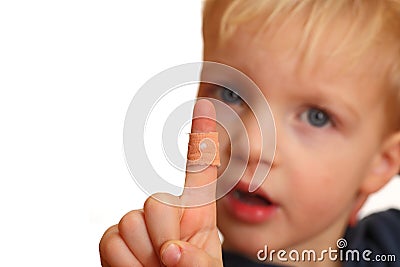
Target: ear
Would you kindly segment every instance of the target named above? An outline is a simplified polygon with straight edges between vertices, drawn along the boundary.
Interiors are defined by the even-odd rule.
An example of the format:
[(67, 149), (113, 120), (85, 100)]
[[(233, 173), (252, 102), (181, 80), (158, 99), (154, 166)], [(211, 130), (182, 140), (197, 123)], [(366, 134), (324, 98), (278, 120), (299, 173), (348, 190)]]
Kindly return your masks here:
[(366, 179), (362, 183), (355, 203), (350, 214), (349, 221), (349, 226), (354, 226), (358, 220), (357, 216), (359, 211), (367, 199), (370, 194), (376, 192), (389, 182), (392, 177), (399, 173), (400, 165), (400, 131), (388, 137), (383, 144), (379, 154), (377, 154), (374, 160), (371, 168)]
[(385, 184), (389, 182), (392, 177), (399, 173), (400, 165), (400, 131), (387, 137), (382, 146), (380, 152), (376, 156), (371, 166), (371, 168), (366, 178), (363, 182), (360, 189), (362, 193), (368, 195), (377, 191), (382, 188)]

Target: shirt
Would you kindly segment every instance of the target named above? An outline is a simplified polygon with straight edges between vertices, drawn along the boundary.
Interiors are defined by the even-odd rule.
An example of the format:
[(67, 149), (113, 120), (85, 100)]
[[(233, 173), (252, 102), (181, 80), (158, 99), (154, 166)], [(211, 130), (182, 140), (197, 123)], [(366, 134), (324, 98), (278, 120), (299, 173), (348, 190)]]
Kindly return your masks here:
[[(389, 210), (372, 214), (362, 219), (353, 227), (347, 229), (343, 239), (338, 240), (337, 247), (338, 252), (336, 254), (337, 260), (341, 261), (343, 267), (362, 267), (366, 266), (371, 267), (400, 267), (400, 211), (396, 209), (389, 209)], [(261, 261), (257, 262), (249, 259), (244, 256), (237, 253), (227, 251), (223, 251), (223, 257), (224, 267), (275, 267), (283, 265), (277, 265), (267, 264)]]

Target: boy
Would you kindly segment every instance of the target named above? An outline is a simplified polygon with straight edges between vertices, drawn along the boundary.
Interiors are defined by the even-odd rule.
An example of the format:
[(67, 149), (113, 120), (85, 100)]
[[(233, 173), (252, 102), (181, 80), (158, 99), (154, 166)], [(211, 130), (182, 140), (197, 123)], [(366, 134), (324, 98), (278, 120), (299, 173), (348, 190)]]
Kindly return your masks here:
[[(103, 266), (176, 266), (261, 266), (265, 264), (307, 266), (362, 266), (373, 261), (372, 266), (400, 266), (400, 212), (392, 210), (376, 214), (358, 222), (357, 213), (369, 195), (384, 186), (400, 169), (400, 2), (395, 0), (366, 1), (348, 0), (323, 1), (265, 0), (243, 1), (209, 0), (205, 2), (203, 27), (204, 45), (204, 60), (223, 63), (242, 71), (254, 81), (266, 97), (274, 115), (277, 139), (274, 162), (261, 158), (260, 134), (255, 130), (257, 123), (249, 107), (239, 96), (226, 88), (201, 84), (198, 95), (223, 101), (239, 114), (247, 130), (250, 148), (249, 158), (243, 159), (240, 153), (231, 155), (230, 147), (236, 142), (242, 144), (242, 136), (230, 132), (231, 141), (212, 119), (200, 118), (193, 120), (192, 132), (219, 132), (221, 167), (210, 166), (200, 173), (187, 173), (185, 186), (190, 187), (206, 184), (214, 180), (225, 170), (229, 160), (246, 161), (247, 167), (237, 186), (218, 202), (200, 207), (184, 209), (166, 205), (152, 198), (147, 199), (143, 210), (130, 212), (122, 218), (119, 224), (107, 230), (100, 244), (100, 249)], [(248, 191), (250, 181), (258, 165), (268, 165), (270, 172), (262, 185), (253, 194)], [(194, 110), (194, 117), (200, 116), (215, 118), (215, 110), (207, 100), (199, 100)], [(332, 249), (358, 249), (367, 256), (358, 260), (346, 258), (338, 252), (332, 257)], [(317, 258), (306, 259), (296, 258), (296, 253), (315, 251)], [(224, 237), (222, 248), (224, 252), (223, 261), (216, 221)], [(396, 255), (386, 262), (375, 257), (379, 254)], [(349, 242), (343, 245), (337, 240)]]

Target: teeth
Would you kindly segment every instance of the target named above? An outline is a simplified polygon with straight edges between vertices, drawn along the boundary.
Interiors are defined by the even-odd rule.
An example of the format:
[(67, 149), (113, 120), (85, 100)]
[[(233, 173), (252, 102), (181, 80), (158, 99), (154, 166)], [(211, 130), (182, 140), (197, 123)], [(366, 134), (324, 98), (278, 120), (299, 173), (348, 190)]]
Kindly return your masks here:
[(234, 197), (242, 202), (243, 202), (250, 205), (269, 205), (271, 204), (268, 200), (261, 196), (260, 195), (243, 192), (239, 190), (234, 190), (233, 193), (233, 197)]

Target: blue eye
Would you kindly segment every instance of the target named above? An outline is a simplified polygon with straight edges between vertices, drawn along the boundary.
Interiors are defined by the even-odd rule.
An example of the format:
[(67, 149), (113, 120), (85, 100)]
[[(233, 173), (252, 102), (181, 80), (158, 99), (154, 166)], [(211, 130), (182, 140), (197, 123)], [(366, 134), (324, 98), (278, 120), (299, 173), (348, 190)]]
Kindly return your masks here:
[(316, 108), (311, 108), (309, 109), (301, 115), (302, 117), (305, 116), (307, 117), (302, 119), (306, 119), (309, 124), (315, 127), (319, 127), (320, 128), (325, 126), (331, 122), (330, 116), (325, 112), (320, 109)]
[(241, 97), (232, 91), (228, 89), (224, 88), (221, 88), (220, 95), (221, 98), (224, 102), (232, 104), (240, 104), (242, 101)]

